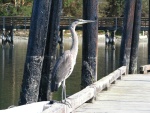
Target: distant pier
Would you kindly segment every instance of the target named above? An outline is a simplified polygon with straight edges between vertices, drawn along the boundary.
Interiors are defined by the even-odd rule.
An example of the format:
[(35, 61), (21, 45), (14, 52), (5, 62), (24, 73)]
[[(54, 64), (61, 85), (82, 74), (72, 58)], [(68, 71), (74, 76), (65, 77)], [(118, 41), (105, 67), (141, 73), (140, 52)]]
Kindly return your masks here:
[[(1, 32), (3, 45), (4, 45), (8, 42), (11, 45), (13, 45), (13, 32), (17, 29), (30, 29), (30, 27), (31, 17), (27, 17), (7, 16), (0, 16), (0, 30)], [(103, 30), (105, 32), (106, 40), (106, 49), (108, 46), (108, 44), (110, 44), (112, 45), (112, 49), (115, 49), (115, 33), (117, 30), (122, 31), (123, 21), (123, 17), (107, 17), (105, 18), (99, 18), (98, 21), (98, 30)], [(69, 25), (76, 19), (74, 18), (62, 17), (60, 23), (60, 29), (61, 39), (63, 36), (63, 30), (69, 30)], [(141, 18), (141, 31), (148, 31), (149, 25), (149, 18)], [(82, 26), (77, 26), (76, 30), (82, 30)], [(107, 34), (110, 33), (110, 35)]]

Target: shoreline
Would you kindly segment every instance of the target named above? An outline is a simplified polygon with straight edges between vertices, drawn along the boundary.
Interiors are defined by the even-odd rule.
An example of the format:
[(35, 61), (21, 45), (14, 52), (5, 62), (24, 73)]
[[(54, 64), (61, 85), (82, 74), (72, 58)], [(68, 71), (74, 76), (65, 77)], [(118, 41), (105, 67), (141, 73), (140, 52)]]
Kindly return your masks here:
[[(27, 41), (29, 37), (25, 36), (17, 36), (19, 35), (13, 37), (14, 39), (14, 41), (21, 41), (26, 40)], [(139, 41), (144, 41), (148, 40), (148, 39), (147, 35), (144, 36), (140, 35)], [(98, 36), (98, 40), (105, 40), (105, 34), (101, 34), (99, 35)], [(71, 40), (71, 37), (68, 37), (64, 36), (64, 40)], [(115, 36), (116, 38), (116, 40), (121, 40), (121, 36)], [(79, 40), (83, 39), (82, 38), (82, 35), (79, 35)], [(1, 38), (0, 36), (0, 43), (2, 39)]]

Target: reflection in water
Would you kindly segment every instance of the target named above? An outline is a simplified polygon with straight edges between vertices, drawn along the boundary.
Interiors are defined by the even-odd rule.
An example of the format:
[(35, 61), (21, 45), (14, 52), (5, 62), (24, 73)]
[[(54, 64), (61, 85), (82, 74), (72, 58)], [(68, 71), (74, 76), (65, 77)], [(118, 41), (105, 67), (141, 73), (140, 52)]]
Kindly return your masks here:
[(0, 109), (8, 108), (9, 106), (13, 105), (17, 105), (20, 91), (20, 88), (22, 80), (23, 71), (24, 61), (26, 52), (27, 40), (25, 43), (21, 42), (22, 43), (16, 43), (14, 48), (7, 46), (5, 48), (1, 48), (0, 46), (0, 64), (3, 64), (1, 65), (0, 66)]
[(2, 72), (1, 70), (2, 74), (2, 80), (4, 80), (4, 73), (5, 69), (4, 71), (5, 67), (5, 61), (4, 63), (5, 59), (5, 49), (3, 47), (2, 52)]
[(108, 49), (106, 49), (105, 52), (105, 74), (108, 75), (108, 65), (109, 67), (108, 60), (109, 60), (108, 53)]
[(112, 64), (112, 71), (111, 72), (115, 70), (116, 69), (115, 58), (115, 50), (112, 50), (111, 54)]
[[(14, 59), (13, 56), (13, 48), (2, 48), (2, 77), (4, 80), (5, 70), (5, 60), (9, 62), (9, 64), (13, 64)], [(12, 70), (13, 70), (13, 69), (12, 68)]]
[(116, 55), (115, 54), (115, 50), (113, 50), (110, 48), (111, 49), (106, 49), (105, 52), (105, 75), (107, 75), (116, 69), (115, 57)]
[[(141, 67), (139, 66), (144, 65), (148, 64), (148, 52), (147, 54), (148, 49), (148, 45), (147, 41), (146, 41), (139, 43), (139, 49), (138, 58), (137, 67)], [(139, 72), (138, 71), (138, 73), (139, 73)]]
[[(14, 48), (9, 48), (9, 46), (3, 49), (0, 46), (0, 109), (2, 109), (6, 108), (11, 105), (17, 105), (20, 93), (20, 89), (22, 81), (22, 78), (24, 66), (25, 56), (26, 58), (27, 41), (23, 41), (23, 42), (18, 41), (17, 43), (16, 41)], [(112, 50), (111, 48), (105, 51), (105, 44), (104, 40), (99, 40), (98, 49), (98, 79), (99, 79), (107, 75), (119, 67), (119, 63), (120, 45), (120, 41), (118, 41), (116, 46), (116, 50)], [(79, 49), (76, 64), (72, 74), (66, 81), (67, 93), (68, 96), (71, 95), (80, 90), (81, 77), (82, 49), (82, 42), (83, 41), (79, 40), (80, 44), (79, 45)], [(139, 67), (140, 65), (147, 64), (147, 43), (145, 42), (141, 42), (139, 46), (138, 66)], [(71, 39), (65, 39), (64, 42), (64, 48), (65, 50), (70, 49), (71, 43)], [(59, 88), (59, 91), (54, 94), (54, 99), (57, 100), (61, 100), (61, 88)], [(59, 55), (59, 50), (58, 53)]]

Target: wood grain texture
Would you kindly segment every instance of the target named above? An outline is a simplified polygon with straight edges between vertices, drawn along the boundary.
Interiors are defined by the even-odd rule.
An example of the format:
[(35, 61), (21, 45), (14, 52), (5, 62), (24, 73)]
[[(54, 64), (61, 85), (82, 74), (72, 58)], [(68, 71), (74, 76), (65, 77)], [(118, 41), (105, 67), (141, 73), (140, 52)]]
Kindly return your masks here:
[(115, 85), (114, 83), (107, 91), (102, 91), (102, 92), (98, 94), (97, 99), (94, 103), (95, 104), (90, 103), (86, 103), (81, 106), (77, 109), (76, 108), (75, 113), (115, 113), (149, 113), (150, 111), (150, 74), (144, 75), (136, 74), (138, 75), (128, 75), (124, 77), (123, 77), (121, 81), (117, 81)]

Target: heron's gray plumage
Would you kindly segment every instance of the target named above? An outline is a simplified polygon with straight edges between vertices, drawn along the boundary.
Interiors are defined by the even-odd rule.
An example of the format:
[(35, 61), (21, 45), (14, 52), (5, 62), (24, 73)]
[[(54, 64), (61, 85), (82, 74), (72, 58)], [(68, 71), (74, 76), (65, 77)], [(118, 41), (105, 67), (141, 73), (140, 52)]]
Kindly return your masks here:
[(72, 37), (72, 44), (71, 49), (64, 52), (60, 57), (56, 63), (52, 72), (51, 85), (51, 90), (52, 92), (57, 91), (60, 85), (62, 84), (62, 85), (64, 92), (61, 94), (65, 94), (64, 98), (65, 97), (66, 99), (66, 94), (65, 81), (70, 75), (72, 72), (74, 68), (74, 64), (75, 66), (78, 50), (78, 37), (76, 31), (75, 33), (75, 29), (78, 24), (82, 24), (92, 22), (93, 22), (95, 21), (85, 20), (80, 19), (74, 22), (70, 25), (70, 29)]
[(54, 70), (52, 73), (52, 82), (54, 82), (50, 84), (52, 85), (53, 83), (53, 86), (51, 86), (52, 93), (54, 91), (57, 91), (57, 89), (61, 84), (64, 79), (67, 79), (73, 70), (73, 68), (75, 64), (75, 61), (73, 64), (73, 56), (71, 52), (69, 51), (71, 50), (66, 50), (68, 51), (65, 51), (63, 55), (60, 57), (56, 63), (56, 64), (53, 70)]

